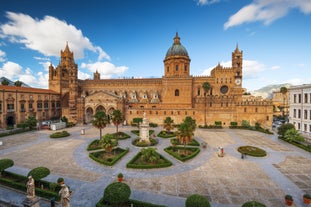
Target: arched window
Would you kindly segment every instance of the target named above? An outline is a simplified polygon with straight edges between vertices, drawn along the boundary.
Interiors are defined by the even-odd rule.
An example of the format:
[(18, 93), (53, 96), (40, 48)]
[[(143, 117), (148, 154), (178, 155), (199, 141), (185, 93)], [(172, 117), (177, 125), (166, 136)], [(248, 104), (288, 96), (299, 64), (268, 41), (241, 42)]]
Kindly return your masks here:
[(178, 65), (176, 65), (175, 70), (178, 71)]
[(179, 90), (177, 88), (175, 91), (175, 96), (179, 96)]

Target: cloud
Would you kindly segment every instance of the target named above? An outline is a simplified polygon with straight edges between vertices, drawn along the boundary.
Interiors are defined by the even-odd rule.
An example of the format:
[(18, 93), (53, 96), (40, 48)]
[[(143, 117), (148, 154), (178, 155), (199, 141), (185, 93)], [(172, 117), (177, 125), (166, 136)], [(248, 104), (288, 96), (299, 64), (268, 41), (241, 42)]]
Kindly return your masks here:
[(0, 50), (0, 62), (4, 62), (5, 61), (6, 53), (4, 51)]
[[(263, 72), (265, 69), (266, 71), (266, 66), (263, 64), (257, 61), (253, 60), (243, 60), (243, 78), (246, 79), (252, 79), (257, 77), (258, 75), (258, 73)], [(232, 67), (232, 65), (231, 61), (227, 61), (225, 62), (220, 62), (219, 64), (224, 67)], [(209, 68), (203, 71), (204, 72), (200, 75), (210, 75), (211, 70), (216, 67), (216, 65), (214, 66)]]
[(272, 70), (279, 70), (281, 67), (277, 65), (276, 66), (272, 66), (271, 69)]
[(198, 3), (196, 4), (200, 5), (204, 5), (216, 3), (221, 1), (219, 0), (198, 0)]
[[(22, 81), (23, 82), (32, 87), (41, 88), (48, 88), (48, 77), (49, 79), (48, 73), (44, 73), (42, 72), (34, 73), (30, 68), (22, 69), (24, 68), (17, 63), (16, 63), (9, 61), (4, 63), (0, 69), (0, 77), (5, 77), (13, 81), (14, 82), (18, 80)], [(49, 65), (45, 64), (45, 70), (47, 71), (48, 66)]]
[(290, 0), (253, 0), (252, 4), (247, 5), (242, 8), (236, 13), (230, 17), (228, 21), (224, 25), (224, 29), (226, 30), (231, 27), (240, 25), (246, 23), (261, 21), (266, 25), (270, 24), (274, 21), (287, 15), (288, 12), (293, 9), (298, 9), (305, 14), (311, 13), (311, 0), (294, 0), (296, 1)]
[(0, 77), (4, 77), (3, 76), (9, 79), (13, 79), (17, 78), (17, 75), (20, 74), (21, 74), (22, 70), (22, 66), (19, 65), (19, 64), (9, 61), (3, 64), (2, 68), (0, 68)]
[(104, 58), (110, 60), (109, 55), (102, 50), (99, 46), (94, 46), (87, 37), (84, 36), (81, 30), (77, 29), (74, 25), (69, 24), (54, 17), (50, 16), (46, 16), (42, 19), (35, 19), (28, 15), (20, 13), (8, 12), (7, 11), (6, 15), (9, 20), (6, 24), (0, 25), (0, 36), (3, 38), (7, 38), (10, 42), (23, 44), (26, 48), (37, 51), (46, 56), (54, 56), (59, 57), (60, 52), (60, 48), (64, 48), (67, 41), (69, 42), (70, 51), (74, 51), (75, 58), (79, 59), (84, 57), (84, 50), (89, 50), (95, 53), (98, 53), (98, 59), (101, 60)]
[(118, 75), (118, 76), (123, 74), (128, 68), (127, 66), (118, 66), (118, 67), (113, 64), (109, 62), (95, 62), (97, 63), (85, 64), (87, 63), (82, 63), (81, 67), (82, 69), (85, 68), (94, 73), (97, 71), (100, 73), (102, 79), (103, 78), (110, 78), (113, 76)]

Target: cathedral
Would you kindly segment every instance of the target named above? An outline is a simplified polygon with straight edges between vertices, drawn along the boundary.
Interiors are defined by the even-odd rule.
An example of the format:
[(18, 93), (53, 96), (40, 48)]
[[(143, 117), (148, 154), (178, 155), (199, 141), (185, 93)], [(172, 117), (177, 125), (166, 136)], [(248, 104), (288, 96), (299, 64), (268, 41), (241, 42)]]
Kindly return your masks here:
[[(74, 123), (89, 123), (97, 110), (103, 110), (110, 116), (113, 110), (117, 109), (121, 111), (125, 118), (125, 123), (130, 124), (134, 118), (141, 118), (145, 112), (150, 121), (161, 125), (166, 117), (171, 117), (175, 124), (181, 123), (186, 116), (190, 116), (195, 119), (198, 125), (214, 125), (216, 121), (221, 121), (223, 126), (229, 126), (231, 122), (236, 122), (240, 125), (244, 119), (252, 125), (259, 122), (263, 128), (271, 128), (272, 122), (273, 109), (271, 100), (266, 100), (259, 97), (255, 97), (248, 95), (244, 95), (245, 90), (242, 86), (243, 80), (243, 53), (237, 46), (232, 53), (232, 67), (224, 67), (219, 64), (212, 70), (209, 76), (192, 76), (190, 72), (191, 68), (191, 60), (186, 49), (181, 43), (177, 32), (172, 44), (167, 51), (163, 63), (163, 74), (162, 78), (141, 78), (119, 79), (101, 79), (100, 74), (96, 71), (92, 80), (82, 80), (78, 79), (78, 67), (74, 59), (74, 53), (70, 51), (68, 44), (61, 53), (61, 57), (59, 65), (55, 67), (49, 65), (49, 90), (54, 91), (60, 95), (62, 116), (65, 116)], [(209, 90), (204, 90), (203, 84), (208, 82), (210, 86)]]

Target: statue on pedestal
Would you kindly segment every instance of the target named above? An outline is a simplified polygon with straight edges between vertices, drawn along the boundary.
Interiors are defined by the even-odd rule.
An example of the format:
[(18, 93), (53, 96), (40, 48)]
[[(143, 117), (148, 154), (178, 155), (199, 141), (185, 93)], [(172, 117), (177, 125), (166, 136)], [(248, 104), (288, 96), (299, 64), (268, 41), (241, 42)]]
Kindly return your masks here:
[(33, 178), (31, 177), (33, 176), (29, 176), (28, 179), (26, 186), (27, 188), (27, 198), (31, 199), (35, 197), (35, 183)]

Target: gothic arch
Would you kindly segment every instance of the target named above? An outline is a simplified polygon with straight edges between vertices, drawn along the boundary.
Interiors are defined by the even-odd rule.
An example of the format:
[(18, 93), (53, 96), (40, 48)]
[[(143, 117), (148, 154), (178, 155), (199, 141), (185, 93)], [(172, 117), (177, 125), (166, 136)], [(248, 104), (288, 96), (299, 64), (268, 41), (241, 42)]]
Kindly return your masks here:
[(86, 110), (86, 114), (85, 112), (86, 116), (85, 118), (86, 120), (85, 119), (86, 123), (90, 123), (92, 120), (92, 118), (94, 114), (94, 110), (90, 107), (89, 106)]
[(97, 111), (101, 110), (105, 112), (106, 112), (106, 110), (104, 106), (100, 105), (97, 106), (95, 111), (97, 112)]

